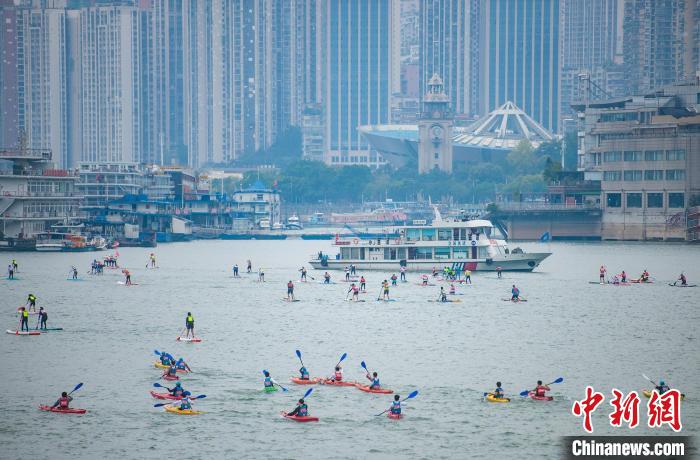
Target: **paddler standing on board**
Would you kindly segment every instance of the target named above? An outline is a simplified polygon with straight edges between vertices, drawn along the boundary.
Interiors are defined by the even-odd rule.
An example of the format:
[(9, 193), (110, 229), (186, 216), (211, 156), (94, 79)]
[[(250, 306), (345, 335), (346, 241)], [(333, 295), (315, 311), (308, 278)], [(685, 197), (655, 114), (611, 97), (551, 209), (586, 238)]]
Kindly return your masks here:
[(289, 280), (287, 284), (287, 298), (286, 296), (287, 301), (291, 301), (295, 300), (294, 293), (294, 285), (292, 281), (293, 280)]
[(33, 309), (34, 312), (36, 312), (36, 297), (34, 294), (30, 293), (31, 294), (28, 294), (27, 302), (26, 306), (29, 308), (26, 310), (30, 311)]
[(402, 266), (400, 268), (400, 279), (402, 282), (406, 282), (406, 277), (405, 273), (406, 271), (406, 267)]
[(154, 253), (151, 253), (149, 257), (150, 257), (150, 264), (151, 268), (156, 268), (156, 257)]
[(132, 285), (130, 272), (129, 271), (129, 270), (125, 268), (121, 270), (123, 271), (122, 272), (125, 276), (125, 285), (129, 286)]
[(249, 275), (252, 271), (252, 264), (251, 260), (247, 260), (247, 272)]
[[(687, 279), (683, 272), (682, 274), (681, 272), (679, 279), (676, 281), (681, 281), (681, 285), (683, 286), (687, 285)], [(674, 286), (676, 283), (677, 282), (674, 282)]]
[(21, 326), (20, 330), (22, 331), (27, 330), (25, 331), (29, 332), (28, 323), (29, 312), (27, 311), (25, 307), (21, 307), (20, 311), (21, 319)]
[(307, 272), (306, 268), (302, 266), (300, 270), (299, 270), (301, 273), (300, 281), (302, 282), (306, 282), (307, 280)]
[(382, 296), (382, 300), (389, 300), (389, 284), (387, 280), (384, 280), (382, 284), (383, 293)]
[(186, 337), (189, 338), (191, 332), (191, 337), (193, 338), (195, 337), (194, 330), (194, 319), (190, 311), (187, 313), (186, 322)]
[(605, 278), (607, 270), (606, 269), (604, 265), (601, 265), (601, 266), (599, 270), (599, 282), (602, 284), (606, 283), (605, 282)]
[(512, 301), (516, 302), (520, 300), (519, 298), (520, 292), (516, 285), (512, 285), (512, 289), (511, 291), (512, 295), (511, 300)]
[(356, 284), (352, 283), (346, 295), (352, 293), (351, 300), (355, 301), (359, 300), (359, 290)]

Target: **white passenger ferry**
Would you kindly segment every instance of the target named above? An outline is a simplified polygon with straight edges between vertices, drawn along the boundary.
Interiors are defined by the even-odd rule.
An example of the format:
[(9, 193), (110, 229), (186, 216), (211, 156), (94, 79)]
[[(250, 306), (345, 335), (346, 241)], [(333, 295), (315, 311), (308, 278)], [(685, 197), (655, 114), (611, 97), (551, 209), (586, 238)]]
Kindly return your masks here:
[(443, 219), (435, 208), (435, 218), (431, 225), (399, 226), (398, 236), (368, 240), (336, 237), (334, 244), (340, 251), (334, 255), (319, 253), (309, 262), (316, 270), (341, 269), (353, 264), (359, 270), (374, 270), (397, 271), (402, 265), (408, 271), (429, 271), (436, 267), (440, 271), (446, 266), (455, 270), (486, 271), (494, 271), (499, 267), (504, 271), (531, 271), (552, 253), (526, 253), (519, 248), (510, 249), (501, 232), (487, 220), (448, 221)]

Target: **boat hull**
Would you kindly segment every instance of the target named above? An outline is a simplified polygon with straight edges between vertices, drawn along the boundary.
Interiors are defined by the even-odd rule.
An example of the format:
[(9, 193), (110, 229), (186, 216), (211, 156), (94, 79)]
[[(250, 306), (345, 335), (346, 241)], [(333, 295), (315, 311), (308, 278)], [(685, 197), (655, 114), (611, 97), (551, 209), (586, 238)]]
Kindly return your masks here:
[[(500, 256), (493, 259), (442, 259), (412, 260), (406, 261), (405, 267), (407, 271), (415, 271), (422, 272), (431, 271), (434, 267), (440, 269), (446, 266), (455, 269), (475, 271), (495, 271), (499, 267), (504, 271), (518, 271), (529, 272), (534, 270), (546, 258), (552, 253), (525, 253), (523, 254), (512, 254), (505, 256)], [(399, 271), (401, 264), (399, 260), (355, 260), (343, 259), (339, 260), (330, 258), (324, 263), (317, 259), (308, 262), (314, 269), (323, 270), (344, 270), (348, 265), (353, 265), (359, 270), (370, 270)]]

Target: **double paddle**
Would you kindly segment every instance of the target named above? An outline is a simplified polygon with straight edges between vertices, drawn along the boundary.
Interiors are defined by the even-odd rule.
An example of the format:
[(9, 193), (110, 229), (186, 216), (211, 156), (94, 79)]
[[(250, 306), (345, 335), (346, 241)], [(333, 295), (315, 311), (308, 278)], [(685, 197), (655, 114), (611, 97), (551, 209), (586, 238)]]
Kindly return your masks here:
[[(418, 390), (416, 390), (411, 393), (405, 398), (400, 401), (403, 402), (409, 399), (411, 399), (417, 396), (418, 394)], [(380, 416), (389, 411), (391, 409), (387, 409), (385, 410), (379, 414), (374, 415), (376, 416)]]
[[(545, 385), (547, 386), (560, 383), (564, 381), (564, 379), (563, 377), (559, 377), (559, 378), (552, 382)], [(526, 397), (529, 395), (530, 391), (535, 391), (533, 390), (525, 390), (519, 393), (519, 395), (522, 397)]]

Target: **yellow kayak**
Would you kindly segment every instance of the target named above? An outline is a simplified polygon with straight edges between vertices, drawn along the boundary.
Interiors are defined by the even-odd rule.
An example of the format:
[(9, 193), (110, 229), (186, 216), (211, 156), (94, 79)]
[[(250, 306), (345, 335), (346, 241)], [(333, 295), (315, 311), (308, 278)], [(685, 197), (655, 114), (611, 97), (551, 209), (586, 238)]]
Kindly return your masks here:
[[(167, 369), (170, 367), (168, 366), (156, 361), (155, 363), (154, 361), (154, 367), (162, 369)], [(182, 373), (186, 373), (189, 372), (185, 369), (177, 369), (177, 372)]]
[[(643, 390), (642, 393), (646, 398), (650, 398), (653, 390)], [(685, 394), (681, 394), (681, 400), (684, 400), (685, 398)]]
[(510, 398), (499, 398), (494, 395), (495, 394), (490, 393), (486, 395), (486, 400), (490, 402), (499, 403), (506, 403), (510, 402)]
[(176, 406), (166, 405), (164, 407), (167, 412), (180, 414), (181, 415), (194, 415), (203, 414), (204, 412), (194, 410), (190, 409), (186, 410), (181, 410), (177, 407)]

